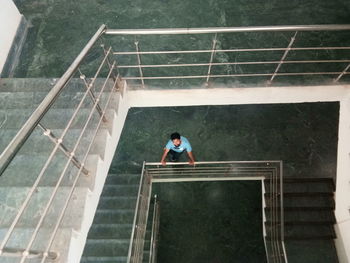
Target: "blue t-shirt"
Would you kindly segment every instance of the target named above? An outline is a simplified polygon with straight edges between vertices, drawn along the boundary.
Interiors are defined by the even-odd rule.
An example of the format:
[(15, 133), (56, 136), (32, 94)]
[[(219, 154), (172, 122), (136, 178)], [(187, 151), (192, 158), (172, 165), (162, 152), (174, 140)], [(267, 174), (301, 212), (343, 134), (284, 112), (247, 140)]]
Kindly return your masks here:
[(187, 152), (191, 152), (192, 150), (192, 148), (189, 142), (186, 137), (180, 136), (181, 144), (177, 147), (173, 144), (172, 140), (169, 140), (165, 147), (166, 149), (175, 151), (176, 152), (182, 152), (186, 150)]

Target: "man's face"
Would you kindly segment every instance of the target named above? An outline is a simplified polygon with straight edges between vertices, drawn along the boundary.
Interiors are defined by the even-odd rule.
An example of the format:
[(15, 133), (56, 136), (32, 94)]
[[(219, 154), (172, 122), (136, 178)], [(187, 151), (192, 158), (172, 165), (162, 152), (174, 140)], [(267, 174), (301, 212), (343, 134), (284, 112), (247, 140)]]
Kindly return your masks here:
[(180, 146), (181, 142), (181, 140), (179, 139), (176, 139), (172, 140), (172, 141), (175, 147), (176, 145), (176, 147)]

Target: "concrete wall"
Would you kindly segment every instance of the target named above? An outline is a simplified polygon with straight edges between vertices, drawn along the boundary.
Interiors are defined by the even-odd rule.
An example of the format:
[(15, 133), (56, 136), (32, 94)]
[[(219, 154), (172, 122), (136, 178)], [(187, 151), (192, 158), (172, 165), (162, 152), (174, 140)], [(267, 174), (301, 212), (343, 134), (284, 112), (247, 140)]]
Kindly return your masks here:
[(340, 263), (346, 263), (350, 262), (350, 85), (335, 85), (333, 86), (268, 87), (244, 88), (236, 88), (232, 89), (226, 88), (195, 89), (167, 90), (133, 90), (129, 91), (130, 107), (192, 106), (197, 105), (221, 105), (244, 104), (285, 103), (292, 103), (330, 101), (340, 101), (340, 111), (338, 141), (337, 172), (336, 193), (336, 208), (335, 213), (337, 221), (335, 228), (337, 234), (336, 245)]
[(12, 0), (1, 0), (0, 5), (0, 74), (2, 71), (5, 63), (10, 50), (22, 17)]

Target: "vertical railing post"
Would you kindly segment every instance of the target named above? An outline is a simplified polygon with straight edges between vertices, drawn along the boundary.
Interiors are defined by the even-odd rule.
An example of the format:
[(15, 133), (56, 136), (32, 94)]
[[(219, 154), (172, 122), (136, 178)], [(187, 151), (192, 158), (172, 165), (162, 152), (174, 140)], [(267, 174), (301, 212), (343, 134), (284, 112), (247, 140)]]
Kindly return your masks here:
[(207, 76), (206, 80), (206, 84), (208, 87), (209, 83), (209, 82), (211, 71), (213, 61), (216, 47), (217, 39), (217, 34), (215, 34), (215, 36), (212, 42), (212, 46), (210, 59), (209, 64)]
[(269, 84), (272, 84), (272, 82), (276, 76), (281, 66), (284, 62), (284, 61), (292, 46), (295, 40), (296, 36), (298, 32), (295, 32), (294, 36), (291, 39), (288, 46), (283, 55), (281, 59), (274, 72), (269, 81)]
[(144, 82), (143, 73), (141, 65), (142, 65), (141, 60), (139, 48), (139, 42), (137, 41), (134, 42), (135, 44), (137, 55), (137, 59), (139, 71), (140, 76), (143, 89), (145, 87)]
[(334, 79), (335, 84), (337, 82), (338, 82), (343, 75), (346, 74), (346, 73), (350, 67), (350, 64), (347, 65), (347, 66), (336, 79)]

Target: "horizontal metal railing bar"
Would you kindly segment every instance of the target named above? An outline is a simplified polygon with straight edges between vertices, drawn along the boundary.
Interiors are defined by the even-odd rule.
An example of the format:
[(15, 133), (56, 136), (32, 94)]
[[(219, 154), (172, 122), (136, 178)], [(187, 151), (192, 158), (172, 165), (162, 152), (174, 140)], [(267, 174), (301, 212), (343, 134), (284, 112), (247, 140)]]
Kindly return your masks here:
[[(249, 65), (270, 64), (277, 64), (281, 62), (279, 61), (250, 61), (248, 62), (232, 62), (212, 63), (208, 63), (176, 64), (158, 64), (150, 65), (152, 64), (146, 65), (119, 65), (116, 67), (121, 68), (140, 68), (138, 67), (147, 68), (154, 68), (175, 67), (195, 67), (208, 66), (210, 65), (215, 66), (236, 65)], [(293, 61), (282, 61), (282, 64), (293, 64), (314, 63), (349, 63), (350, 61), (350, 60), (297, 60)]]
[[(201, 176), (205, 176), (218, 175), (222, 176), (223, 175), (229, 176), (229, 175), (233, 176), (237, 175), (238, 176), (242, 175), (246, 175), (248, 176), (253, 174), (257, 174), (252, 171), (250, 172), (239, 172), (233, 173), (235, 172), (229, 173), (224, 173), (220, 172), (214, 173), (205, 173), (201, 172), (197, 173), (191, 173), (175, 174), (171, 175), (167, 174), (159, 174), (153, 175), (154, 177), (163, 176), (171, 176), (172, 178), (175, 176), (195, 176), (193, 175)], [(261, 176), (263, 174), (270, 174), (273, 172), (271, 171), (265, 171), (263, 172), (259, 172), (259, 175), (257, 176)]]
[(12, 140), (5, 149), (0, 156), (0, 176), (5, 170), (20, 148), (35, 128), (40, 121), (44, 116), (68, 82), (70, 80), (82, 61), (93, 46), (106, 29), (106, 25), (101, 25), (99, 29), (89, 41), (64, 74), (50, 91), (37, 108), (28, 119)]
[[(196, 79), (207, 78), (207, 75), (189, 75), (183, 76), (177, 75), (179, 76), (163, 76), (147, 77), (143, 77), (143, 79), (151, 80), (172, 79)], [(217, 78), (236, 77), (258, 77), (271, 76), (274, 74), (272, 73), (248, 73), (246, 74), (232, 74), (214, 75), (210, 75), (210, 78)], [(277, 73), (276, 76), (293, 76), (312, 75), (337, 75), (342, 73), (343, 72), (302, 72), (294, 73), (291, 72), (287, 73)], [(125, 77), (122, 79), (129, 80), (138, 80), (141, 78), (139, 77)], [(346, 75), (350, 74), (350, 72), (345, 72), (347, 73), (344, 73)]]
[(329, 24), (327, 25), (291, 25), (269, 26), (257, 26), (235, 27), (217, 27), (195, 28), (170, 28), (148, 29), (107, 29), (105, 32), (106, 35), (147, 35), (170, 34), (202, 34), (223, 33), (246, 32), (265, 32), (270, 31), (274, 32), (287, 31), (313, 31), (350, 30), (350, 24)]
[(259, 181), (266, 179), (266, 176), (224, 176), (226, 177), (220, 176), (205, 177), (201, 176), (196, 177), (194, 176), (188, 176), (184, 177), (155, 177), (152, 179), (152, 183), (174, 182), (194, 182), (201, 181), (199, 182), (218, 181), (239, 181), (243, 180), (252, 181)]
[(253, 172), (264, 172), (274, 170), (272, 169), (257, 169), (259, 168), (253, 169), (223, 169), (219, 170), (217, 169), (213, 170), (209, 168), (208, 169), (192, 170), (177, 170), (173, 171), (167, 170), (163, 171), (163, 170), (149, 172), (150, 175), (169, 174), (176, 174), (189, 173), (193, 174), (200, 173), (224, 173), (222, 174), (228, 173), (232, 173), (244, 171)]
[(183, 170), (189, 171), (208, 170), (208, 169), (218, 171), (216, 170), (221, 170), (236, 169), (234, 170), (243, 169), (270, 169), (274, 167), (270, 166), (264, 167), (255, 166), (251, 167), (239, 166), (225, 166), (217, 167), (209, 166), (205, 166), (203, 167), (190, 167), (170, 168), (166, 167), (158, 168), (147, 168), (147, 171), (151, 174), (158, 171), (167, 171), (171, 172), (178, 171), (185, 171)]
[[(142, 55), (146, 55), (167, 54), (184, 54), (207, 53), (211, 53), (211, 50), (170, 50), (166, 51), (140, 51), (139, 54)], [(241, 52), (256, 52), (279, 51), (284, 51), (288, 49), (284, 47), (281, 48), (262, 48), (248, 49), (250, 48), (242, 49), (244, 48), (238, 49), (221, 49), (215, 50), (215, 53)], [(297, 47), (291, 48), (288, 50), (297, 51), (303, 51), (318, 50), (316, 51), (325, 50), (350, 50), (350, 47), (344, 47)], [(116, 51), (112, 53), (115, 55), (137, 55), (137, 52), (131, 51), (122, 51), (116, 52)]]
[[(241, 164), (248, 163), (246, 164), (259, 163), (263, 163), (270, 164), (275, 163), (273, 164), (278, 164), (283, 161), (277, 160), (262, 160), (258, 161), (201, 161), (195, 162), (195, 165), (215, 164)], [(189, 165), (189, 163), (187, 162), (167, 162), (167, 165), (176, 165), (174, 166), (181, 165)], [(145, 165), (148, 166), (158, 166), (163, 167), (161, 162), (146, 162)]]

